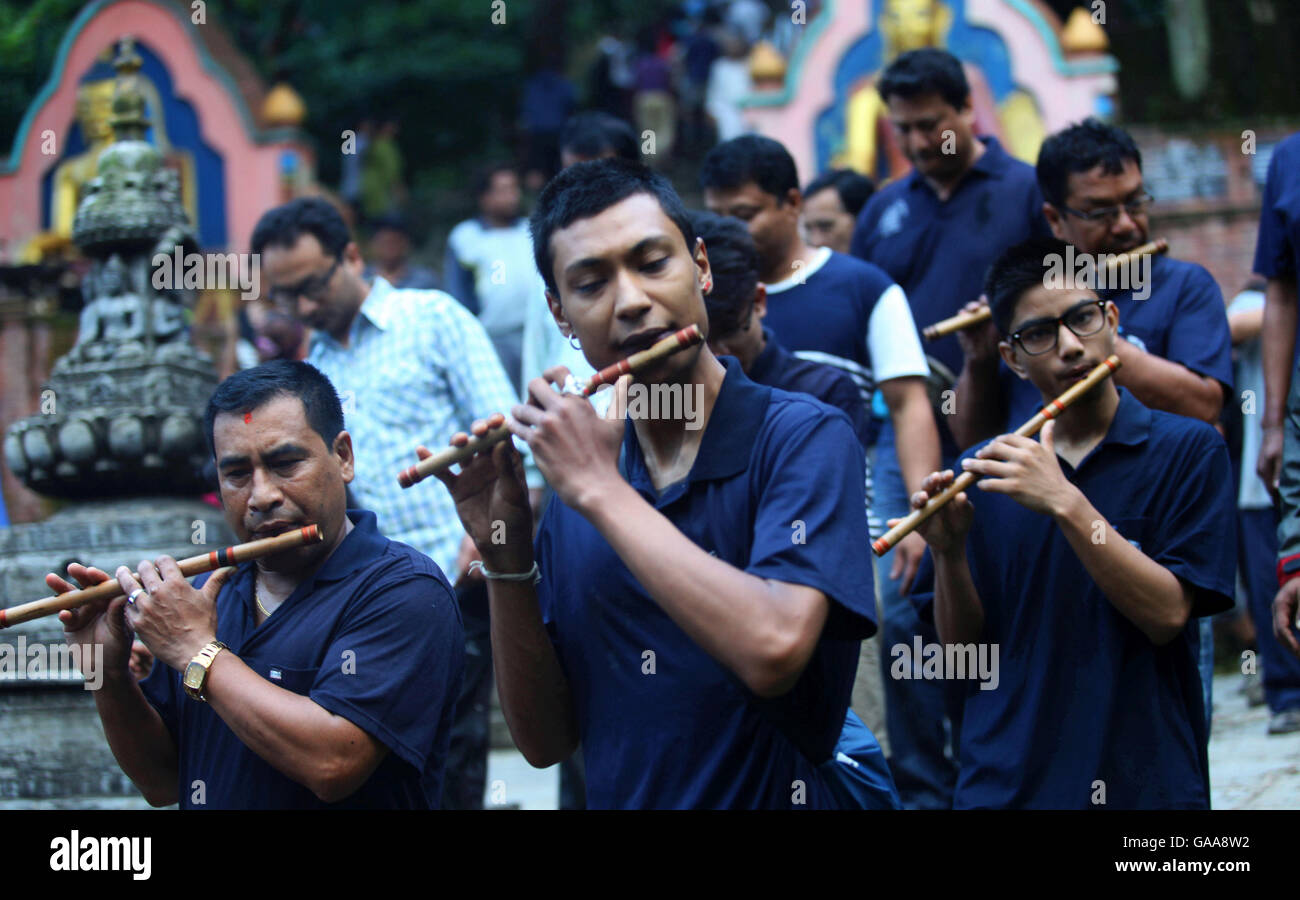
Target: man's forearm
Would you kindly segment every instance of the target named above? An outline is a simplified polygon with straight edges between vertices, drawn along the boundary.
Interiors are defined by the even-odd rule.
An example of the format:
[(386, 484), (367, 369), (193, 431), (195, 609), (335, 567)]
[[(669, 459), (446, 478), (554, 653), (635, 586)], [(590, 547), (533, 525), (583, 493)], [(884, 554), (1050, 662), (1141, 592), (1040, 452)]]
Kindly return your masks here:
[(996, 358), (990, 361), (966, 361), (954, 387), (955, 397), (952, 414), (948, 418), (950, 430), (959, 447), (969, 447), (1004, 432), (1006, 412), (998, 381), (998, 363)]
[(938, 433), (924, 379), (918, 378), (892, 379), (882, 383), (881, 389), (889, 408), (896, 435), (896, 446), (901, 473), (908, 492), (917, 491), (926, 477), (940, 468), (941, 458)]
[(963, 546), (953, 551), (942, 553), (932, 553), (935, 569), (934, 621), (940, 640), (946, 644), (976, 643), (982, 635), (984, 624), (984, 611), (972, 579)]
[(388, 749), (351, 722), (321, 707), (308, 697), (280, 687), (263, 678), (231, 651), (223, 651), (213, 659), (204, 691), (208, 703), (245, 746), (290, 779), (306, 787), (325, 802), (337, 802), (349, 796), (369, 778)]
[(600, 504), (584, 513), (655, 601), (693, 641), (730, 670), (758, 696), (776, 696), (793, 685), (812, 652), (830, 609), (824, 598), (819, 605), (801, 602), (764, 579), (750, 574), (707, 553), (678, 530), (672, 522), (648, 504), (629, 484), (622, 482), (601, 496)]
[(96, 705), (110, 748), (123, 771), (141, 791), (147, 801), (155, 807), (177, 802), (179, 768), (176, 748), (169, 732), (159, 713), (149, 702), (132, 676), (124, 671), (121, 675), (105, 676), (102, 686), (94, 692)]
[(1185, 625), (1191, 610), (1190, 594), (1174, 574), (1146, 555), (1116, 531), (1092, 505), (1080, 491), (1066, 509), (1054, 518), (1089, 574), (1113, 606), (1158, 646), (1173, 640)]
[(1274, 278), (1267, 281), (1262, 336), (1262, 361), (1265, 384), (1265, 396), (1263, 400), (1264, 417), (1262, 423), (1266, 427), (1280, 426), (1284, 419), (1294, 356), (1297, 321), (1297, 301), (1296, 282)]
[(1167, 360), (1146, 352), (1126, 340), (1117, 340), (1116, 352), (1120, 357), (1122, 366), (1115, 376), (1116, 382), (1127, 388), (1146, 406), (1198, 419), (1213, 424), (1217, 421), (1223, 406), (1224, 397), (1222, 385), (1215, 379), (1195, 373), (1181, 364)]
[(578, 743), (578, 730), (567, 681), (541, 617), (536, 589), (531, 583), (489, 580), (490, 630), (494, 668), (503, 713), (517, 746), (531, 765), (541, 768), (563, 761), (572, 754)]

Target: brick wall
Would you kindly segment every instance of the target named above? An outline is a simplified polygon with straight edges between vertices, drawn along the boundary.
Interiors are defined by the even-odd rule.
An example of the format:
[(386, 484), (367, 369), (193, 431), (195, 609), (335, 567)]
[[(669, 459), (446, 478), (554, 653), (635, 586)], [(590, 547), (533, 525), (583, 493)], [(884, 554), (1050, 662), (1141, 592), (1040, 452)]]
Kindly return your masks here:
[(1293, 128), (1277, 127), (1253, 132), (1253, 140), (1240, 129), (1219, 129), (1190, 134), (1134, 125), (1128, 128), (1142, 149), (1146, 185), (1156, 199), (1151, 215), (1152, 237), (1167, 237), (1171, 243), (1170, 256), (1203, 264), (1216, 278), (1227, 301), (1242, 289), (1251, 275), (1258, 228), (1262, 188), (1274, 144), (1300, 127), (1298, 122)]

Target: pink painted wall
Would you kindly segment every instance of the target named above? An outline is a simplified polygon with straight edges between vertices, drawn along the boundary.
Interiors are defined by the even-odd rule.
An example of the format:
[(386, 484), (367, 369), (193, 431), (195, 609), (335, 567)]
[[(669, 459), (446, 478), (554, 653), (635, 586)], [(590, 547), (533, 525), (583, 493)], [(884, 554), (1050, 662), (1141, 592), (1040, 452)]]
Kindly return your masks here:
[(791, 85), (795, 95), (788, 105), (777, 107), (753, 107), (745, 111), (747, 119), (758, 133), (780, 140), (794, 157), (798, 171), (800, 184), (805, 184), (817, 175), (814, 130), (815, 118), (833, 102), (835, 71), (847, 49), (862, 36), (870, 31), (870, 23), (874, 21), (874, 0), (836, 0), (834, 11), (834, 21), (820, 32), (814, 45), (808, 49), (799, 84)]
[(32, 119), (16, 172), (0, 176), (0, 234), (10, 254), (41, 230), (40, 187), (44, 175), (58, 164), (60, 158), (41, 154), (41, 135), (48, 129), (55, 133), (60, 148), (74, 122), (77, 81), (103, 50), (128, 33), (134, 35), (163, 61), (173, 80), (175, 93), (196, 107), (204, 140), (222, 157), (225, 177), (226, 219), (231, 250), (246, 250), (254, 224), (265, 209), (280, 202), (279, 161), (282, 151), (295, 150), (310, 166), (311, 154), (294, 140), (259, 144), (247, 130), (235, 96), (203, 67), (194, 27), (167, 8), (141, 0), (124, 0), (106, 7), (75, 37), (59, 87)]
[(1016, 85), (1034, 97), (1048, 134), (1053, 133), (1094, 113), (1095, 98), (1116, 92), (1116, 84), (1112, 73), (1065, 77), (1055, 70), (1048, 47), (1035, 27), (1027, 18), (1000, 0), (966, 0), (966, 19), (970, 25), (985, 27), (997, 33), (1007, 44)]

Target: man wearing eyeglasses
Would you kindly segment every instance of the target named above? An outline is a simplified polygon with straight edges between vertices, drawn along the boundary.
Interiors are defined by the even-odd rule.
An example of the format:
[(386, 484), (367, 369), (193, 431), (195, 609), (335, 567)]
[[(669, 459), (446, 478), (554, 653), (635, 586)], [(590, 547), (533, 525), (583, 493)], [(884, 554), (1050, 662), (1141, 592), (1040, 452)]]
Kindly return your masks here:
[[(355, 478), (350, 486), (357, 505), (376, 512), (380, 533), (429, 555), (455, 586), (465, 625), (466, 673), (453, 727), (443, 798), (443, 808), (482, 808), (485, 787), (491, 669), (485, 589), (481, 578), (467, 569), (477, 554), (444, 490), (401, 490), (395, 474), (409, 465), (409, 448), (468, 430), (474, 421), (511, 408), (518, 400), (484, 327), (454, 297), (441, 291), (396, 289), (383, 278), (364, 279), (365, 263), (339, 212), (321, 198), (301, 198), (266, 212), (254, 230), (251, 249), (260, 259), (270, 300), (314, 329), (306, 359), (335, 384), (356, 449)], [(525, 450), (525, 460), (530, 486), (540, 488), (540, 477)]]
[[(1124, 365), (1115, 378), (1147, 406), (1215, 423), (1232, 384), (1231, 341), (1221, 289), (1207, 270), (1195, 263), (1158, 256), (1129, 269), (1133, 277), (1127, 288), (1115, 289), (1099, 284), (1099, 296), (1114, 303), (1120, 314), (1120, 340), (1116, 350)], [(1103, 255), (1128, 252), (1151, 240), (1148, 213), (1153, 199), (1144, 187), (1140, 151), (1130, 135), (1121, 129), (1090, 118), (1049, 137), (1041, 147), (1036, 173), (1045, 201), (1042, 210), (1055, 236), (1073, 246), (1075, 258), (1090, 254), (1098, 263)], [(958, 381), (953, 431), (964, 447), (1017, 426), (1033, 414), (1041, 399), (1030, 383), (1018, 379), (999, 361), (996, 330), (990, 325), (961, 334), (968, 360)]]
[[(1098, 284), (1098, 296), (1111, 302), (1119, 313), (1120, 340), (1115, 347), (1123, 365), (1114, 378), (1146, 406), (1215, 424), (1232, 385), (1231, 339), (1222, 292), (1208, 271), (1194, 263), (1157, 256), (1150, 262), (1132, 266), (1126, 290)], [(1140, 151), (1129, 133), (1091, 118), (1049, 137), (1040, 150), (1036, 172), (1044, 198), (1043, 212), (1055, 236), (1073, 246), (1075, 256), (1092, 254), (1096, 273), (1106, 271), (1100, 256), (1130, 251), (1150, 240), (1148, 213), (1153, 197), (1144, 189)], [(961, 338), (968, 357), (957, 386), (953, 432), (965, 446), (1016, 427), (1033, 415), (1042, 400), (1031, 382), (1015, 377), (1004, 357), (999, 366), (993, 327), (987, 326)], [(1207, 618), (1200, 623), (1200, 669), (1207, 720), (1212, 701), (1213, 631)]]
[[(913, 596), (921, 618), (932, 618), (945, 646), (984, 642), (1000, 648), (999, 682), (991, 689), (970, 681), (966, 687), (955, 808), (1202, 809), (1210, 807), (1207, 715), (1198, 672), (1198, 620), (1231, 608), (1235, 574), (1234, 495), (1226, 443), (1207, 423), (1150, 408), (1110, 377), (1097, 385), (1044, 427), (1038, 440), (1007, 433), (965, 452), (956, 468), (982, 477), (918, 528), (928, 545)], [(1043, 261), (1066, 250), (1061, 242), (1033, 241), (1014, 247), (993, 264), (986, 282), (1002, 360), (1032, 387), (1040, 405), (1056, 397), (1121, 348), (1119, 307), (1088, 288), (1052, 285)], [(955, 479), (952, 471), (931, 474), (910, 502), (918, 509)]]

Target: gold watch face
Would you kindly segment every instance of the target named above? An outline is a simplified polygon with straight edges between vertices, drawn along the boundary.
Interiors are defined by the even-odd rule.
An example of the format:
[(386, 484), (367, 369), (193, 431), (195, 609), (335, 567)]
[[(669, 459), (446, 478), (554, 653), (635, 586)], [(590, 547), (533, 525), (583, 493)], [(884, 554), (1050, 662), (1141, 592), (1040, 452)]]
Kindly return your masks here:
[(184, 673), (183, 680), (184, 685), (194, 690), (199, 689), (203, 683), (206, 670), (201, 664), (196, 661), (191, 661), (187, 666)]

